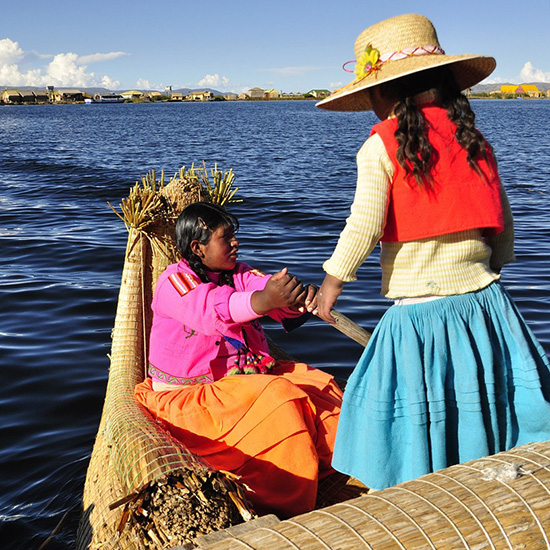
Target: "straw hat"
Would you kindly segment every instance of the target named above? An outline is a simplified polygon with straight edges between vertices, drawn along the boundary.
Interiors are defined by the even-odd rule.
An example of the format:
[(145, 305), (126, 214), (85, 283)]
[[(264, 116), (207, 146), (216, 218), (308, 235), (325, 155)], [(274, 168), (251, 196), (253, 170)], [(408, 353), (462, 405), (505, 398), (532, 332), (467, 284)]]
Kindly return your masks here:
[(356, 67), (355, 71), (356, 77), (354, 81), (335, 91), (327, 98), (316, 104), (321, 109), (343, 111), (359, 111), (372, 109), (368, 89), (379, 84), (410, 74), (440, 66), (448, 65), (453, 72), (461, 90), (471, 87), (485, 78), (495, 69), (496, 62), (494, 58), (472, 54), (456, 55), (446, 55), (440, 46), (434, 26), (426, 17), (415, 14), (405, 14), (385, 20), (365, 29), (358, 37), (355, 44)]

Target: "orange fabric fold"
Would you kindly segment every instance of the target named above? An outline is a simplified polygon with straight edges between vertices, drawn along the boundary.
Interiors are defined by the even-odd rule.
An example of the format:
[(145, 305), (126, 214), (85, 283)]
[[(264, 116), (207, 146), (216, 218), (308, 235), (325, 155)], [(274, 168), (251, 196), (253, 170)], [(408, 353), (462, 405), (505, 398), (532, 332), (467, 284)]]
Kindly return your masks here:
[(277, 363), (271, 375), (240, 375), (228, 376), (209, 384), (198, 384), (168, 391), (153, 391), (150, 378), (136, 386), (135, 396), (155, 417), (163, 422), (174, 437), (182, 441), (190, 450), (206, 459), (214, 468), (230, 471), (242, 477), (241, 481), (253, 491), (246, 493), (258, 514), (274, 513), (281, 517), (288, 517), (308, 511), (314, 508), (319, 478), (334, 472), (330, 466), (341, 403), (342, 393), (330, 375), (301, 363), (282, 361)]

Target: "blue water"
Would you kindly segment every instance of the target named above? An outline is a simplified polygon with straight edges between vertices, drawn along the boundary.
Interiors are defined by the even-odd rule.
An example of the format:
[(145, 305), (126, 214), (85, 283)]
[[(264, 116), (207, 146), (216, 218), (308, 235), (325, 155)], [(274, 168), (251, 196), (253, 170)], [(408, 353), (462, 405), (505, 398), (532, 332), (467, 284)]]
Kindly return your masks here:
[[(242, 202), (232, 210), (241, 218), (241, 258), (270, 273), (286, 266), (306, 282), (322, 282), (321, 264), (331, 253), (355, 192), (355, 155), (376, 119), (371, 113), (330, 113), (317, 110), (311, 102), (268, 102), (26, 106), (0, 107), (0, 342), (2, 373), (0, 400), (0, 535), (4, 548), (38, 548), (68, 510), (68, 520), (47, 549), (70, 549), (74, 541), (78, 506), (87, 465), (101, 413), (108, 372), (108, 353), (126, 240), (126, 229), (106, 203), (118, 204), (138, 178), (152, 168), (172, 174), (183, 165), (200, 164), (234, 170)], [(550, 352), (550, 143), (547, 132), (550, 109), (549, 100), (485, 101), (473, 101), (479, 127), (494, 146), (515, 217), (517, 263), (504, 269), (504, 282), (546, 351)], [(286, 335), (272, 323), (267, 326), (272, 337), (294, 355), (314, 365), (347, 374), (361, 353), (360, 347), (320, 320), (313, 320), (294, 334)], [(379, 270), (376, 252), (360, 270), (358, 282), (348, 284), (337, 308), (366, 328), (373, 328), (388, 304), (379, 294)]]

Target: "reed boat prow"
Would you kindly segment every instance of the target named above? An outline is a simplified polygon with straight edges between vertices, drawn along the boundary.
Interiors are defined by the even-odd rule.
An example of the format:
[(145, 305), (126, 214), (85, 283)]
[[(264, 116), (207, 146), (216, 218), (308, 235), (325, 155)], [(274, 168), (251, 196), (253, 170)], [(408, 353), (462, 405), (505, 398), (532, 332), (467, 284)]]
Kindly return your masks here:
[[(333, 488), (325, 484), (320, 504), (335, 503), (282, 522), (274, 516), (255, 517), (238, 482), (230, 473), (218, 471), (175, 439), (134, 398), (134, 388), (145, 376), (148, 333), (151, 322), (150, 304), (157, 276), (177, 257), (172, 236), (174, 217), (188, 203), (203, 199), (203, 187), (194, 179), (181, 175), (166, 186), (148, 185), (133, 187), (134, 198), (123, 201), (123, 217), (129, 233), (115, 322), (112, 334), (111, 362), (104, 406), (86, 477), (76, 549), (179, 549), (208, 548), (214, 550), (245, 548), (272, 550), (299, 549), (387, 549), (526, 548), (530, 550), (550, 548), (550, 442), (533, 443), (468, 463), (457, 465), (381, 491), (367, 493), (360, 483), (335, 481)], [(154, 511), (145, 504), (155, 499)]]

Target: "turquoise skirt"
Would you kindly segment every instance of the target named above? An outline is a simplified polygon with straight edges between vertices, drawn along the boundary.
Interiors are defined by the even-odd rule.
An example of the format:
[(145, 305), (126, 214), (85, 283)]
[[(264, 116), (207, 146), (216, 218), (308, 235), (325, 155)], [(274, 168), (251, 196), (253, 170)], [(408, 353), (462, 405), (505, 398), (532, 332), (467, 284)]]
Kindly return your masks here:
[(550, 368), (546, 355), (504, 288), (497, 282), (479, 291), (416, 304), (391, 306), (383, 316), (347, 384), (336, 438), (333, 465), (338, 471), (354, 476), (373, 489), (382, 489), (452, 465), (476, 459), (529, 442), (550, 439)]

